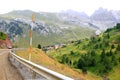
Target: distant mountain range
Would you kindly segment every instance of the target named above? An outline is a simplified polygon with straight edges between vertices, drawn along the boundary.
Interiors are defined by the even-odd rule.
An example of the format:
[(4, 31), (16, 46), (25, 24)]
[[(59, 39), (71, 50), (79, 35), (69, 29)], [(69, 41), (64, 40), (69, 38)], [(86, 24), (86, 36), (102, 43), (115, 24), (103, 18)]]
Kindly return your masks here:
[(85, 26), (90, 27), (96, 30), (97, 29), (102, 30), (100, 31), (105, 31), (107, 28), (112, 27), (116, 25), (116, 23), (119, 23), (120, 21), (120, 11), (118, 11), (110, 10), (110, 11), (106, 9), (100, 8), (94, 12), (91, 16), (89, 16), (85, 13), (83, 12), (79, 13), (81, 12), (72, 11), (74, 10), (63, 11), (62, 14), (61, 14), (64, 20), (70, 23), (73, 23), (84, 27)]
[[(78, 12), (71, 10), (63, 11), (59, 13), (55, 13), (41, 12), (34, 12), (29, 10), (25, 10), (19, 11), (21, 10), (16, 11), (8, 12), (10, 13), (0, 15), (0, 31), (2, 31), (6, 33), (13, 39), (13, 35), (16, 35), (16, 40), (18, 43), (21, 47), (24, 46), (28, 46), (29, 37), (29, 30), (31, 26), (31, 16), (33, 12), (35, 15), (35, 21), (33, 31), (34, 34), (33, 39), (35, 39), (34, 43), (32, 44), (36, 46), (39, 43), (43, 45), (47, 45), (54, 44), (61, 42), (76, 40), (81, 39), (87, 38), (94, 35), (96, 30), (104, 31), (105, 30), (108, 28), (112, 27), (118, 23), (120, 22), (120, 11), (109, 11), (105, 9), (101, 8), (100, 8), (94, 12), (93, 15), (89, 16), (83, 12)], [(26, 41), (28, 44), (26, 45), (25, 45)], [(23, 43), (19, 44), (21, 42)]]
[(16, 35), (15, 39), (16, 41), (16, 45), (18, 45), (20, 47), (28, 47), (29, 45), (29, 32), (31, 25), (31, 16), (33, 12), (35, 15), (35, 19), (33, 31), (33, 46), (36, 46), (36, 48), (38, 44), (45, 45), (50, 45), (59, 43), (64, 42), (76, 40), (87, 38), (93, 35), (94, 35), (94, 30), (93, 30), (90, 28), (82, 27), (78, 25), (71, 23), (69, 23), (63, 20), (59, 13), (43, 13), (45, 12), (37, 13), (32, 11), (26, 10), (22, 11), (13, 11), (9, 13), (1, 15), (0, 20), (0, 31), (7, 33), (10, 37), (13, 42), (13, 40), (15, 35)]

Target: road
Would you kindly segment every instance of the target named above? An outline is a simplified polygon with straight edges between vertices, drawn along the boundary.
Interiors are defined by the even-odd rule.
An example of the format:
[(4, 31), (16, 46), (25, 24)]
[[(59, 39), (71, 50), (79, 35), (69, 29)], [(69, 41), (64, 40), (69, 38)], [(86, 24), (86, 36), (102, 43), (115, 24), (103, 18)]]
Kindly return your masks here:
[(10, 64), (8, 57), (9, 53), (10, 50), (4, 49), (5, 50), (0, 50), (0, 80), (23, 80), (22, 76), (20, 74), (16, 68)]

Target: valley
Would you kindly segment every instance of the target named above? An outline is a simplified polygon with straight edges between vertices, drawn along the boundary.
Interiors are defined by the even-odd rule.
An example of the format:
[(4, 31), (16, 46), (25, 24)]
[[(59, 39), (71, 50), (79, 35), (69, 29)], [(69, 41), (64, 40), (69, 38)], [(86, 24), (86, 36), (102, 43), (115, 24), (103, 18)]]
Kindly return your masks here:
[[(36, 47), (37, 47), (38, 44), (40, 44), (43, 46), (54, 45), (62, 42), (74, 41), (87, 38), (91, 38), (90, 37), (95, 35), (96, 33), (96, 31), (104, 32), (107, 28), (110, 28), (116, 25), (119, 21), (119, 11), (108, 10), (101, 8), (100, 8), (97, 10), (90, 16), (83, 12), (79, 12), (71, 10), (69, 10), (63, 11), (59, 13), (41, 12), (35, 12), (28, 10), (15, 10), (5, 14), (1, 14), (0, 17), (0, 31), (2, 31), (9, 35), (11, 39), (12, 43), (14, 41), (13, 38), (14, 35), (16, 35), (16, 45), (19, 47), (28, 47), (29, 45), (28, 41), (29, 39), (29, 30), (31, 26), (31, 20), (30, 22), (31, 17), (31, 14), (34, 13), (35, 15), (35, 20), (33, 32), (34, 34), (33, 38), (35, 41), (33, 42), (33, 46)], [(23, 43), (21, 44), (18, 43)]]
[(31, 14), (34, 13), (35, 17), (35, 21), (33, 24), (33, 41), (32, 56), (31, 61), (35, 63), (43, 66), (52, 70), (73, 78), (76, 80), (82, 79), (83, 80), (119, 80), (120, 78), (118, 75), (120, 72), (120, 32), (119, 34), (120, 28), (120, 12), (118, 11), (108, 10), (101, 8), (100, 8), (94, 12), (92, 16), (88, 16), (83, 12), (79, 12), (71, 10), (63, 11), (59, 13), (41, 12), (35, 12), (28, 10), (17, 10), (4, 14), (0, 14), (0, 48), (4, 49), (5, 48), (24, 48), (27, 50), (19, 50), (15, 53), (19, 56), (28, 60), (29, 51), (28, 47), (29, 47), (30, 38), (29, 31), (31, 27), (32, 23), (31, 18)]

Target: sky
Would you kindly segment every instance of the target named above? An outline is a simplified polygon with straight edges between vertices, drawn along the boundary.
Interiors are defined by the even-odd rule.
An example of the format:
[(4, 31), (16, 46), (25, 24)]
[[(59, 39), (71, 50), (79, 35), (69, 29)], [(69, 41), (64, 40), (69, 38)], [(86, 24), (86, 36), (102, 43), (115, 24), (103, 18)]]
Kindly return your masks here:
[(67, 10), (71, 9), (79, 12), (84, 12), (89, 15), (90, 15), (96, 10), (101, 7), (102, 7), (109, 10), (120, 10), (120, 0), (0, 0), (0, 14), (8, 13), (9, 12), (15, 10), (30, 10), (38, 12), (42, 11), (43, 12), (59, 12), (63, 10)]

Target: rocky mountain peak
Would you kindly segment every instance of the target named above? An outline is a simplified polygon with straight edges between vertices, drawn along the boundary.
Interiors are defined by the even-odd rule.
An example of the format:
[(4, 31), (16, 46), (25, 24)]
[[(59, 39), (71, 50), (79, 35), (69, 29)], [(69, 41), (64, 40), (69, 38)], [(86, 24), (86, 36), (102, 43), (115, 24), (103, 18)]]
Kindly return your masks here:
[(112, 12), (107, 10), (108, 9), (99, 8), (99, 9), (95, 11), (91, 17), (92, 20), (103, 21), (116, 21), (116, 19), (114, 15), (113, 16)]

